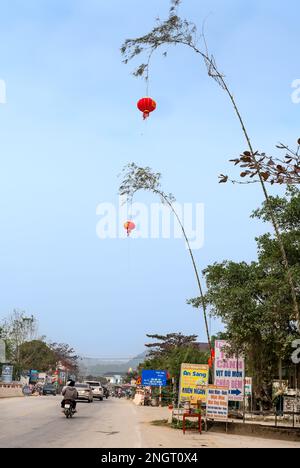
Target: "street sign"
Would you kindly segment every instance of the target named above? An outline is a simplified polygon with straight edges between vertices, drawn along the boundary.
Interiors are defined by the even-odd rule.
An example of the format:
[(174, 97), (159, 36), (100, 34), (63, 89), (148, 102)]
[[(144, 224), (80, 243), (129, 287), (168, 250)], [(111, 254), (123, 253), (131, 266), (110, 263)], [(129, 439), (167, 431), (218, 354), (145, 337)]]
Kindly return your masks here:
[(198, 400), (204, 403), (206, 402), (208, 381), (209, 373), (209, 366), (202, 364), (182, 364), (181, 367), (180, 381), (179, 398), (179, 402), (189, 402), (192, 404), (197, 404)]
[(289, 384), (288, 380), (273, 380), (272, 385), (272, 396), (273, 400), (279, 390), (282, 390), (284, 394), (287, 393)]
[(229, 393), (228, 388), (220, 387), (210, 385), (212, 386), (208, 386), (207, 393), (206, 415), (207, 419), (211, 419), (217, 421), (228, 421), (228, 405)]
[(215, 346), (215, 386), (226, 387), (229, 389), (229, 401), (235, 401), (242, 402), (244, 398), (244, 389), (245, 367), (245, 363), (243, 357), (238, 356), (228, 357), (230, 349), (227, 341), (216, 341)]
[(246, 377), (245, 380), (245, 396), (247, 397), (251, 397), (252, 395), (252, 377)]
[(165, 387), (167, 384), (167, 375), (166, 371), (147, 370), (143, 370), (142, 373), (142, 384), (143, 386), (154, 387)]
[(143, 385), (142, 384), (142, 380), (141, 376), (139, 376), (136, 381), (136, 385), (139, 386)]

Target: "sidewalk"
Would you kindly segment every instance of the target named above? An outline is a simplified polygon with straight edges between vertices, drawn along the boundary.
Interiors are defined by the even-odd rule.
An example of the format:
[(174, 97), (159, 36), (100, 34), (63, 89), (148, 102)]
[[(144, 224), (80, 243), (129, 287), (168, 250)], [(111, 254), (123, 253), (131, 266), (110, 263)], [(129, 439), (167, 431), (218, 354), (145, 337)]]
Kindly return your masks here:
[[(300, 442), (292, 442), (284, 440), (278, 440), (249, 436), (226, 434), (224, 424), (224, 433), (218, 432), (205, 432), (201, 435), (193, 432), (187, 432), (185, 436), (181, 430), (172, 429), (168, 427), (160, 426), (156, 426), (151, 423), (158, 421), (168, 420), (169, 416), (169, 412), (168, 408), (138, 407), (132, 405), (134, 413), (139, 425), (141, 436), (141, 447), (152, 448), (208, 448), (300, 448)], [(133, 404), (129, 402), (123, 404)]]

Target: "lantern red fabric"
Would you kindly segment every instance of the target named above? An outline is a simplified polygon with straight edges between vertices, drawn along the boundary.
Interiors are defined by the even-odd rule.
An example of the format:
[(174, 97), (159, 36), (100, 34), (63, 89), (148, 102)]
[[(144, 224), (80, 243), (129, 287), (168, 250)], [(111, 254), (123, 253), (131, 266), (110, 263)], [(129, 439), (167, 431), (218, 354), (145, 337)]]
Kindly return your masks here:
[(124, 225), (125, 230), (127, 231), (127, 235), (130, 236), (131, 232), (136, 228), (136, 225), (131, 221), (127, 221)]
[(210, 369), (213, 367), (213, 361), (210, 357), (208, 360), (208, 365)]
[(142, 112), (143, 112), (143, 116), (144, 120), (148, 118), (151, 112), (152, 112), (156, 109), (157, 105), (155, 101), (151, 98), (150, 97), (147, 97), (140, 99), (137, 104), (138, 109)]

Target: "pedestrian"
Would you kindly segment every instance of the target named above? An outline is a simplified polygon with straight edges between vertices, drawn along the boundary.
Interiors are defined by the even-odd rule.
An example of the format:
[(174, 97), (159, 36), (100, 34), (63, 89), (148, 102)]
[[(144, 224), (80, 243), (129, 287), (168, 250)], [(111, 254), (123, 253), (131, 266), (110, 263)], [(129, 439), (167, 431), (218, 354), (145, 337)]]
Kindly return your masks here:
[(275, 394), (273, 401), (273, 405), (275, 406), (277, 416), (281, 416), (280, 417), (284, 415), (284, 392), (282, 388), (280, 388)]

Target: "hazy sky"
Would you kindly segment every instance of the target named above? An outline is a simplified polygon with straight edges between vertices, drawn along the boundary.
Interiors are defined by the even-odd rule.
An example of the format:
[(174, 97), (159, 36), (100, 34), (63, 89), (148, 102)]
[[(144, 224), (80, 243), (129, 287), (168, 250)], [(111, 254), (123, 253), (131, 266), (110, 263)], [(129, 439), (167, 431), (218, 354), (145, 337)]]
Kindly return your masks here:
[[(199, 333), (201, 340), (205, 339), (201, 313), (186, 305), (186, 299), (197, 295), (197, 289), (188, 255), (181, 240), (100, 240), (96, 234), (96, 206), (103, 202), (117, 203), (118, 175), (124, 164), (131, 161), (150, 166), (162, 173), (165, 190), (174, 192), (179, 202), (205, 203), (205, 245), (195, 254), (200, 268), (222, 259), (251, 260), (256, 256), (255, 236), (267, 229), (248, 215), (261, 203), (262, 196), (258, 186), (218, 185), (218, 173), (234, 171), (228, 161), (246, 147), (226, 95), (207, 76), (204, 66), (191, 51), (178, 47), (170, 50), (167, 60), (159, 54), (152, 60), (151, 93), (158, 103), (157, 111), (145, 126), (136, 107), (136, 101), (145, 94), (145, 84), (130, 75), (134, 64), (126, 66), (121, 63), (119, 48), (125, 38), (143, 34), (151, 28), (157, 15), (163, 17), (168, 13), (169, 0), (13, 0), (0, 3), (0, 79), (5, 80), (7, 88), (7, 105), (0, 105), (0, 143), (1, 165), (0, 177), (1, 249), (0, 276), (1, 281), (0, 316), (5, 317), (16, 307), (39, 317), (40, 332), (50, 339), (69, 342), (81, 353), (90, 356), (129, 356), (142, 352), (146, 333), (181, 331), (185, 333)], [(247, 121), (255, 148), (270, 152), (279, 140), (292, 144), (299, 136), (300, 105), (292, 104), (292, 81), (300, 79), (299, 58), (299, 22), (297, 1), (276, 2), (267, 0), (185, 0), (180, 12), (200, 25), (207, 16), (207, 38), (221, 70), (226, 74)], [(155, 201), (152, 197), (140, 195), (138, 201)]]

